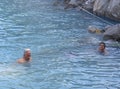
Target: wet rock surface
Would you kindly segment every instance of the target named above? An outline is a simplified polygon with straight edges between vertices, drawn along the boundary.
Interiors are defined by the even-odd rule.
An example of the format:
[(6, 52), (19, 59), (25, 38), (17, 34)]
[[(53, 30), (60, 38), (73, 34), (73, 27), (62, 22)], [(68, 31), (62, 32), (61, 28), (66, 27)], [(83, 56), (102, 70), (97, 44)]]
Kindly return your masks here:
[(120, 41), (120, 24), (118, 24), (116, 25), (107, 27), (106, 30), (103, 35), (103, 39), (108, 40), (113, 39), (111, 40)]
[(73, 7), (76, 6), (80, 6), (89, 11), (90, 11), (99, 16), (103, 16), (109, 18), (113, 20), (120, 21), (120, 0), (64, 0), (65, 3), (66, 1), (66, 3), (71, 5), (72, 3)]

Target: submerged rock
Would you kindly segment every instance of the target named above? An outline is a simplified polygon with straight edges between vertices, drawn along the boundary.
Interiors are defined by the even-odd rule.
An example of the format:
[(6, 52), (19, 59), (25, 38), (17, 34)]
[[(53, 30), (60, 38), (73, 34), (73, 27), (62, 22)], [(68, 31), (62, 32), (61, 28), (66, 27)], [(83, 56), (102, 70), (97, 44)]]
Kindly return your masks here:
[(105, 32), (105, 30), (103, 29), (98, 28), (94, 26), (89, 26), (88, 29), (89, 34), (90, 33), (101, 34)]

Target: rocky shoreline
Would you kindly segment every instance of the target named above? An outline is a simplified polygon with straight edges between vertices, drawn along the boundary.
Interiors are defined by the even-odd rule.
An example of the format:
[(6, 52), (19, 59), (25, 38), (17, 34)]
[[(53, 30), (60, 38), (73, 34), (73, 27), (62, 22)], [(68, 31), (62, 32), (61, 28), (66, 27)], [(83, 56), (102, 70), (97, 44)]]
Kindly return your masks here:
[(64, 3), (69, 4), (71, 4), (75, 6), (75, 5), (78, 6), (79, 6), (89, 11), (90, 11), (99, 16), (103, 16), (111, 19), (116, 21), (120, 21), (120, 0), (64, 0)]
[[(64, 5), (64, 9), (72, 8), (76, 8), (76, 7), (82, 10), (86, 10), (98, 16), (106, 17), (112, 20), (120, 22), (120, 0), (55, 0), (57, 1), (53, 4), (56, 5), (62, 2)], [(105, 32), (103, 34), (103, 39), (108, 40), (112, 40), (110, 39), (117, 41), (119, 41), (120, 43), (120, 24), (116, 24), (118, 25), (108, 26), (110, 27), (105, 27)]]

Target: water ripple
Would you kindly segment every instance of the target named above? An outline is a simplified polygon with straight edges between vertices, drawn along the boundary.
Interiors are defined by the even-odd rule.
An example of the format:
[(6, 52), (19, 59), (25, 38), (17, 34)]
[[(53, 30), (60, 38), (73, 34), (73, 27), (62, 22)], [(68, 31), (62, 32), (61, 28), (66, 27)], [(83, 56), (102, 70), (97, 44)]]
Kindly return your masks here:
[[(1, 89), (119, 89), (120, 81), (120, 57), (119, 52), (120, 54), (119, 45), (116, 46), (116, 42), (107, 42), (107, 50), (109, 51), (109, 55), (104, 56), (97, 53), (98, 42), (102, 41), (100, 36), (92, 35), (87, 32), (87, 27), (90, 25), (94, 25), (101, 28), (107, 24), (90, 15), (89, 15), (82, 11), (79, 12), (74, 10), (69, 10), (57, 9), (57, 7), (52, 6), (54, 0), (1, 0), (0, 3), (0, 51), (0, 85)], [(24, 48), (30, 48), (32, 52), (32, 62), (29, 64), (17, 64), (16, 61), (17, 59), (22, 57), (23, 55)]]

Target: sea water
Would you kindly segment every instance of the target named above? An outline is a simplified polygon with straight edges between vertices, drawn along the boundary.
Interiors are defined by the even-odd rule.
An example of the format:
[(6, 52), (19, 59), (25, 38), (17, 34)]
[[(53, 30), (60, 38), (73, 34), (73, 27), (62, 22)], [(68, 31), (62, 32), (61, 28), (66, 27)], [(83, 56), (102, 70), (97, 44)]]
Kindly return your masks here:
[[(64, 10), (64, 7), (58, 6), (53, 6), (53, 0), (0, 0), (0, 89), (120, 89), (120, 51), (119, 47), (110, 46), (114, 43), (107, 43), (107, 49), (109, 54), (104, 56), (97, 53), (97, 48), (100, 41), (103, 41), (101, 35), (90, 34), (87, 30), (88, 26), (94, 26), (100, 28), (104, 28), (108, 23), (86, 13), (86, 12), (73, 9)], [(30, 48), (32, 53), (32, 62), (29, 64), (17, 64), (16, 61), (17, 59), (22, 57), (25, 48)]]

